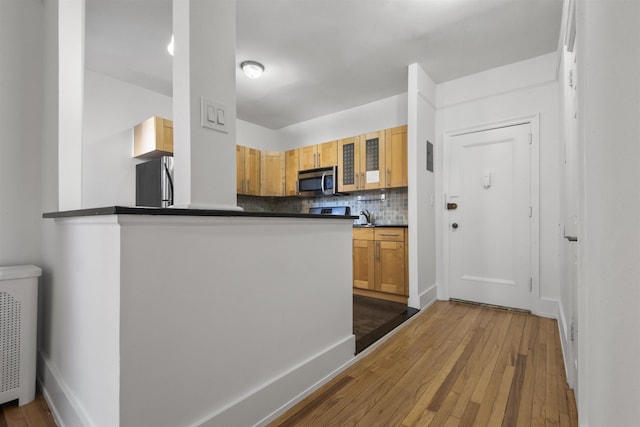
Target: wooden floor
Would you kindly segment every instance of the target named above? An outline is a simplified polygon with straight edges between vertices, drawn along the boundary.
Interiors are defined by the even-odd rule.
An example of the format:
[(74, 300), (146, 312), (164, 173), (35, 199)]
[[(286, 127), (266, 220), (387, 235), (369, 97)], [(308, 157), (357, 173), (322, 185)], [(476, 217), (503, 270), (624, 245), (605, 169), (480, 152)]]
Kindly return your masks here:
[(522, 313), (449, 302), (436, 302), (433, 306), (416, 316), (391, 338), (271, 424), (277, 426), (506, 426), (577, 426), (577, 414), (573, 392), (567, 388), (556, 321)]
[(19, 408), (17, 400), (0, 405), (0, 427), (55, 427), (56, 425), (46, 402), (40, 393), (37, 393), (35, 400)]

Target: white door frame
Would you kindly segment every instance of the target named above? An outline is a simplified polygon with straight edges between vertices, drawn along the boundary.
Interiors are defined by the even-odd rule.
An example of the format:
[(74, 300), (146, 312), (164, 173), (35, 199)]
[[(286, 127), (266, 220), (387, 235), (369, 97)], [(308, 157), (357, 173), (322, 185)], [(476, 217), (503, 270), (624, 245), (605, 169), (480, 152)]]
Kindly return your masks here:
[(450, 182), (449, 172), (450, 150), (449, 138), (456, 136), (523, 124), (530, 124), (532, 136), (530, 163), (530, 201), (532, 208), (532, 217), (530, 223), (530, 256), (531, 276), (533, 281), (529, 304), (530, 310), (535, 313), (537, 306), (536, 302), (540, 299), (539, 272), (539, 235), (540, 216), (539, 209), (539, 187), (540, 183), (539, 168), (539, 114), (509, 119), (501, 121), (467, 127), (443, 132), (443, 169), (442, 178), (443, 182), (441, 231), (442, 239), (442, 257), (443, 262), (442, 269), (442, 288), (439, 296), (443, 299), (449, 299), (451, 286), (450, 275), (450, 249), (449, 216), (446, 206)]

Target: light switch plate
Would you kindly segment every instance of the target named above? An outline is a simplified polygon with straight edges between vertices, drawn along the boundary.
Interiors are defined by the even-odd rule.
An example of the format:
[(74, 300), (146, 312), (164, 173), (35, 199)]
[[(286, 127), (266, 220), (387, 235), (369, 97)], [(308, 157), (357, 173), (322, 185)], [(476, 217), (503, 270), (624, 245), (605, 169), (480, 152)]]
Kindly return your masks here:
[(205, 97), (201, 97), (201, 126), (221, 132), (228, 133), (228, 130), (226, 122), (226, 108), (223, 104), (214, 101)]

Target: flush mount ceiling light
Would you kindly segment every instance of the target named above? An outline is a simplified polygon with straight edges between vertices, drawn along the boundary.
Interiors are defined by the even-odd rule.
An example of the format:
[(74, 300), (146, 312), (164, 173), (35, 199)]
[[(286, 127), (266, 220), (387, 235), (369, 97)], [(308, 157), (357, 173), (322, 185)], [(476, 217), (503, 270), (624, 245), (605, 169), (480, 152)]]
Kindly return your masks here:
[(264, 66), (256, 61), (243, 61), (240, 66), (246, 76), (250, 78), (255, 79), (259, 78), (262, 74), (264, 70)]

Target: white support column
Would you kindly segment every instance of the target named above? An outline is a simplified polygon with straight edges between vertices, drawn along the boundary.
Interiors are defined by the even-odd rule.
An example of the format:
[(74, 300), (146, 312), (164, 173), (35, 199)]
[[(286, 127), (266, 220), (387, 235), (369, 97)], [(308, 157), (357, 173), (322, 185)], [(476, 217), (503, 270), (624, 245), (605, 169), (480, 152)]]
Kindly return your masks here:
[(58, 211), (80, 209), (82, 205), (81, 195), (82, 185), (82, 124), (84, 89), (84, 60), (85, 18), (85, 0), (67, 0), (59, 2), (58, 41), (59, 56), (58, 67), (58, 102), (59, 108), (58, 149)]
[[(173, 28), (175, 49), (173, 71), (173, 83), (175, 183), (175, 206), (185, 208), (229, 209), (237, 210), (235, 181), (236, 105), (235, 76), (236, 72), (235, 45), (236, 6), (234, 0), (193, 0), (189, 1), (173, 0)], [(201, 126), (201, 96), (224, 108), (225, 132)], [(220, 113), (214, 108), (215, 121)]]

